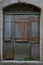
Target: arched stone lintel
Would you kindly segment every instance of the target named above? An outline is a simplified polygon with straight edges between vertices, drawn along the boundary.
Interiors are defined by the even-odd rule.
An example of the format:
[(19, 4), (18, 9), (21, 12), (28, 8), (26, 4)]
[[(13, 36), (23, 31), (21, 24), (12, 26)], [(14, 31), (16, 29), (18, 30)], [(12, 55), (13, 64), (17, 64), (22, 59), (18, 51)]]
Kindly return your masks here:
[(2, 8), (6, 7), (13, 4), (20, 3), (24, 3), (32, 5), (38, 7), (40, 9), (42, 8), (38, 5), (32, 2), (27, 1), (27, 0), (19, 2), (18, 0), (11, 0), (13, 1), (9, 0), (5, 1), (3, 0), (2, 4)]

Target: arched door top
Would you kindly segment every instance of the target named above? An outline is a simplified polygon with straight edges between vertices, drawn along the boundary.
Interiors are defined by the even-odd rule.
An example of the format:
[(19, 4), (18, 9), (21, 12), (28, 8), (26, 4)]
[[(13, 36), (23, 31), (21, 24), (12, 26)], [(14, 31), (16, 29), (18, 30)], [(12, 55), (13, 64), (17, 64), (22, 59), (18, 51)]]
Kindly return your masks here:
[(25, 3), (17, 3), (13, 4), (3, 8), (3, 11), (6, 12), (40, 12), (40, 8), (37, 7), (33, 5)]

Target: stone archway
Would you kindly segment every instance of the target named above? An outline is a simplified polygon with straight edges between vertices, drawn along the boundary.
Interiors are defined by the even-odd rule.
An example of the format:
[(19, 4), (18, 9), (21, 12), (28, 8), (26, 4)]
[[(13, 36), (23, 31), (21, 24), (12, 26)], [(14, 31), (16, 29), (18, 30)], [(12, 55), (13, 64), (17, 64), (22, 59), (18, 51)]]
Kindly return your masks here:
[[(33, 52), (29, 52), (30, 58), (32, 60), (32, 58), (31, 58), (31, 53), (33, 53), (32, 57), (33, 57), (33, 55), (35, 55), (34, 58), (35, 60), (37, 60), (37, 57), (39, 59), (40, 56), (38, 55), (38, 53), (40, 54), (40, 52), (38, 52), (38, 51), (41, 51), (39, 50), (40, 48), (39, 47), (41, 46), (39, 44), (40, 42), (39, 42), (39, 39), (40, 37), (39, 36), (41, 34), (37, 35), (37, 32), (36, 31), (37, 31), (37, 24), (39, 26), (39, 24), (40, 22), (39, 22), (39, 14), (40, 14), (40, 9), (32, 5), (29, 4), (26, 4), (26, 3), (16, 3), (16, 4), (13, 4), (6, 7), (4, 8), (3, 8), (3, 14), (4, 14), (4, 34), (3, 35), (4, 35), (4, 40), (3, 41), (4, 41), (4, 44), (3, 45), (4, 45), (3, 50), (4, 50), (4, 52), (6, 52), (6, 48), (9, 48), (7, 51), (9, 50), (10, 53), (9, 53), (9, 55), (8, 55), (8, 52), (7, 53), (4, 53), (3, 57), (4, 57), (4, 59), (8, 59), (9, 60), (9, 59), (13, 59), (15, 54), (14, 54), (14, 48), (15, 46), (13, 45), (14, 47), (12, 47), (11, 41), (12, 43), (16, 43), (14, 42), (14, 38), (12, 37), (16, 34), (13, 33), (11, 32), (12, 34), (11, 34), (12, 35), (10, 39), (9, 35), (5, 34), (6, 32), (5, 31), (7, 31), (7, 27), (11, 26), (9, 24), (11, 23), (5, 23), (9, 21), (12, 22), (10, 21), (11, 18), (9, 18), (9, 16), (11, 17), (13, 15), (13, 17), (15, 17), (15, 19), (17, 19), (19, 17), (21, 19), (21, 18), (24, 19), (24, 20), (21, 20), (21, 21), (25, 21), (25, 18), (28, 17), (28, 19), (27, 19), (29, 21), (28, 19), (29, 19), (29, 16), (31, 21), (29, 22), (29, 24), (32, 26), (30, 28), (33, 27), (34, 28), (33, 26), (34, 26), (34, 24), (33, 23), (30, 23), (30, 22), (35, 22), (35, 25), (36, 27), (35, 27), (36, 31), (34, 31), (32, 35), (36, 34), (36, 35), (35, 35), (36, 37), (27, 38), (30, 40), (31, 39), (31, 41), (28, 42), (28, 40), (27, 39), (21, 39), (21, 40), (24, 40), (24, 41), (20, 41), (20, 40), (18, 40), (18, 38), (16, 39), (17, 44), (19, 42), (19, 43), (23, 43), (24, 44), (24, 42), (27, 42), (27, 44), (31, 42), (33, 47), (33, 48), (28, 51), (31, 51), (32, 50)], [(7, 47), (7, 46), (10, 46), (8, 45), (9, 43), (10, 42), (12, 49), (11, 50), (13, 50), (12, 54), (11, 53), (9, 49), (11, 48)], [(29, 48), (27, 46), (26, 49), (24, 49), (24, 47), (23, 47), (24, 51), (23, 50), (20, 50), (18, 49), (19, 51), (21, 51), (22, 54), (22, 51), (23, 51), (23, 54), (25, 50)], [(36, 53), (34, 54), (34, 51), (33, 51), (36, 46), (36, 49), (35, 49)], [(12, 24), (13, 26), (12, 27), (14, 27), (14, 23)], [(31, 47), (31, 44), (30, 44), (29, 49)], [(5, 18), (8, 17), (8, 20)], [(12, 18), (13, 22), (15, 21)], [(13, 30), (12, 30), (14, 32), (14, 28), (13, 28)], [(31, 33), (33, 31), (31, 30), (31, 32), (29, 31)], [(7, 33), (10, 34), (9, 31)], [(9, 26), (7, 26), (7, 24), (8, 24)], [(28, 35), (31, 36), (31, 34)], [(12, 55), (13, 55), (13, 58), (12, 58)], [(38, 30), (39, 30), (38, 32), (40, 31), (39, 29)], [(21, 56), (20, 58), (23, 57)], [(18, 17), (16, 15), (18, 15)], [(22, 17), (23, 15), (24, 17)], [(13, 36), (12, 34), (14, 34)], [(37, 38), (37, 36), (39, 37)], [(22, 49), (22, 47), (20, 49)], [(28, 57), (27, 59), (29, 59)], [(24, 28), (24, 25), (23, 25)], [(6, 45), (6, 48), (5, 48)], [(7, 16), (7, 15), (9, 15)], [(19, 16), (19, 15), (21, 15)], [(10, 28), (9, 29), (10, 30)], [(24, 16), (25, 15), (25, 16)], [(16, 16), (16, 17), (15, 16)], [(17, 17), (17, 18), (16, 18)], [(31, 20), (32, 19), (32, 20)], [(16, 20), (15, 20), (16, 21)], [(38, 23), (37, 23), (38, 22)], [(5, 24), (6, 24), (6, 25)], [(32, 25), (33, 24), (33, 25)], [(6, 27), (7, 26), (7, 27)], [(25, 27), (26, 28), (26, 27)], [(5, 29), (6, 28), (6, 29)], [(34, 29), (33, 30), (34, 30)], [(27, 32), (26, 32), (27, 33)], [(26, 34), (27, 35), (27, 34)], [(7, 35), (7, 36), (6, 35)], [(37, 36), (36, 36), (37, 35)], [(8, 37), (7, 37), (8, 36)], [(13, 40), (13, 41), (12, 40)], [(18, 40), (18, 41), (17, 40)], [(26, 41), (25, 41), (26, 40)], [(20, 41), (20, 42), (19, 41)], [(6, 44), (7, 43), (7, 44)], [(26, 43), (25, 43), (26, 44)], [(38, 44), (37, 43), (38, 43)], [(16, 49), (17, 49), (17, 48)], [(37, 51), (38, 50), (38, 51)], [(7, 54), (7, 55), (6, 55)], [(17, 55), (17, 54), (16, 54)], [(36, 55), (35, 54), (36, 54)], [(10, 55), (10, 56), (9, 56)], [(20, 56), (20, 55), (19, 55)], [(24, 56), (25, 56), (25, 55)], [(26, 56), (27, 57), (27, 56)], [(36, 57), (35, 57), (36, 56)], [(9, 58), (10, 57), (10, 58)], [(19, 58), (19, 57), (18, 57)], [(16, 58), (15, 58), (16, 59)]]

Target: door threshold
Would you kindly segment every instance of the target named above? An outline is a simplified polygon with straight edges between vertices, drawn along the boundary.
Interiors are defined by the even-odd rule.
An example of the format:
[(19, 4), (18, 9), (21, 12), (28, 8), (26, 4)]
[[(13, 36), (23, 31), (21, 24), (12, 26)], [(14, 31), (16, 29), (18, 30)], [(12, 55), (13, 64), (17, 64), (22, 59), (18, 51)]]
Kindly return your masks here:
[(10, 60), (4, 60), (0, 62), (5, 63), (43, 63), (40, 61), (22, 61)]

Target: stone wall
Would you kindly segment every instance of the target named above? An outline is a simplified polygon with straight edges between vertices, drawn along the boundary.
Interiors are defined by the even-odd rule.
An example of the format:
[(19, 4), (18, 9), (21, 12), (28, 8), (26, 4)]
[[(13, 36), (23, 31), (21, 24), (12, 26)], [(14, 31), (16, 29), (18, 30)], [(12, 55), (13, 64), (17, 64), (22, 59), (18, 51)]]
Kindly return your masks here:
[[(40, 9), (41, 7), (40, 18), (40, 61), (43, 61), (43, 0), (24, 0), (26, 1), (21, 1), (27, 3), (32, 4), (39, 7)], [(18, 0), (2, 0), (2, 3), (0, 0), (0, 56), (2, 60), (2, 51), (3, 39), (3, 9), (2, 11), (3, 7), (7, 7), (6, 6), (14, 3), (18, 3)]]
[(41, 10), (40, 21), (40, 60), (43, 61), (43, 9)]

